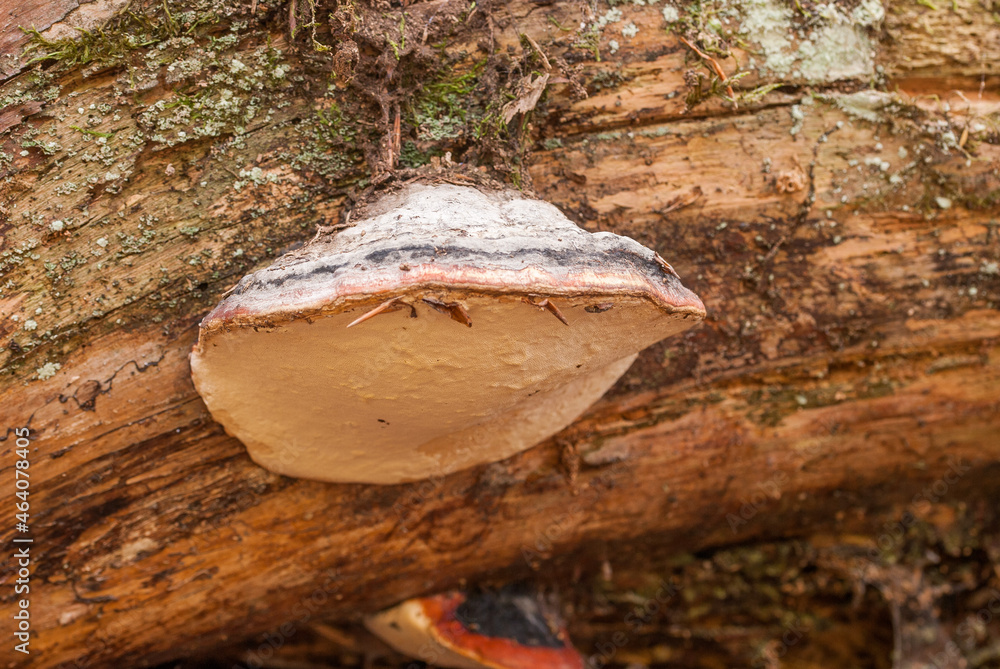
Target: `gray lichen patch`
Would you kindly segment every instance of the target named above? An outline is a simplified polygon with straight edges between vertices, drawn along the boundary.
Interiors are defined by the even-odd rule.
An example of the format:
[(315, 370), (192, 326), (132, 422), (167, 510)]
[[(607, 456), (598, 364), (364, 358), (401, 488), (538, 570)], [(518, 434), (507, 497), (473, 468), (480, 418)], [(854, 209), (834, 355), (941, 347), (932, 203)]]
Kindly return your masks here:
[[(252, 159), (273, 153), (272, 137), (253, 136), (230, 172), (226, 168), (232, 158), (223, 154), (214, 161), (212, 147), (202, 144), (193, 152), (172, 155), (172, 163), (161, 163), (148, 153), (148, 141), (131, 116), (98, 92), (66, 97), (50, 106), (50, 123), (18, 134), (27, 141), (59, 143), (50, 156), (34, 146), (22, 148), (29, 156), (15, 156), (15, 180), (28, 180), (32, 187), (7, 205), (16, 227), (9, 233), (0, 263), (0, 300), (16, 299), (19, 323), (30, 315), (34, 328), (9, 328), (0, 323), (5, 334), (0, 341), (0, 364), (48, 347), (81, 329), (104, 323), (114, 313), (114, 325), (163, 320), (165, 315), (201, 308), (205, 287), (232, 273), (245, 272), (249, 263), (278, 251), (301, 226), (274, 227), (268, 221), (283, 214), (290, 206), (308, 216), (307, 196), (285, 186), (282, 195), (255, 193), (256, 188), (277, 186), (283, 171), (267, 164), (254, 166)], [(27, 163), (37, 154), (56, 167), (38, 177)], [(247, 183), (238, 201), (230, 201), (235, 174)], [(222, 229), (239, 226), (239, 234), (217, 235)], [(194, 236), (183, 231), (192, 229), (208, 232)]]
[[(289, 66), (280, 39), (272, 40), (249, 21), (230, 21), (221, 33), (217, 23), (233, 11), (199, 1), (137, 4), (96, 30), (67, 37), (51, 33), (35, 35), (29, 57), (42, 58), (45, 68), (27, 72), (0, 87), (2, 105), (26, 110), (1, 137), (0, 173), (7, 185), (3, 214), (14, 224), (0, 242), (0, 301), (12, 309), (0, 322), (0, 369), (34, 379), (32, 356), (62, 359), (73, 346), (66, 341), (88, 328), (161, 320), (200, 307), (207, 288), (280, 249), (306, 225), (298, 220), (315, 209), (301, 176), (285, 164), (263, 162), (296, 141), (283, 134), (253, 135), (261, 123), (287, 124), (298, 114), (291, 91), (303, 78)], [(161, 163), (153, 150), (193, 145)], [(294, 219), (283, 226), (272, 223), (281, 216)], [(282, 191), (258, 192), (262, 187), (278, 188)]]
[(878, 28), (884, 16), (884, 10), (880, 0), (865, 0), (853, 7), (836, 2), (813, 5), (811, 11), (782, 0), (738, 0), (732, 4), (719, 8), (719, 15), (732, 19), (738, 26), (734, 34), (753, 47), (747, 65), (764, 76), (822, 84), (845, 80), (867, 79), (874, 73), (875, 55), (874, 31)]
[(899, 110), (902, 102), (895, 94), (874, 90), (864, 90), (849, 94), (835, 94), (827, 96), (821, 96), (821, 99), (831, 102), (851, 117), (872, 122), (878, 122), (884, 119), (884, 114)]
[(167, 146), (203, 138), (219, 137), (224, 134), (241, 135), (272, 120), (269, 101), (278, 91), (291, 85), (287, 76), (291, 67), (283, 58), (282, 50), (264, 46), (235, 54), (236, 39), (230, 41), (228, 48), (221, 48), (216, 40), (210, 48), (186, 48), (184, 57), (176, 59), (167, 66), (168, 76), (177, 84), (171, 95), (163, 97), (150, 105), (139, 115), (139, 124), (149, 135), (150, 141)]
[[(729, 108), (753, 107), (778, 87), (790, 85), (822, 86), (842, 82), (883, 84), (876, 64), (885, 12), (880, 0), (835, 0), (819, 4), (789, 0), (706, 0), (690, 4), (624, 3), (597, 4), (590, 19), (567, 35), (579, 60), (589, 51), (589, 60), (599, 63), (601, 54), (615, 56), (620, 71), (623, 64), (652, 78), (656, 68), (643, 63), (656, 62), (676, 72), (679, 46), (684, 65), (684, 88), (673, 89), (673, 95), (685, 92), (686, 111), (713, 99)], [(606, 94), (592, 104), (598, 109), (605, 100), (616, 106), (622, 103)], [(591, 93), (605, 87), (595, 82)], [(669, 36), (666, 40), (654, 38), (665, 33)], [(569, 30), (561, 22), (558, 30)], [(665, 87), (668, 101), (672, 91)]]
[(35, 374), (39, 380), (46, 380), (54, 376), (60, 370), (61, 366), (59, 363), (47, 362), (36, 370)]
[(576, 48), (591, 50), (596, 58), (602, 45), (612, 38), (616, 47), (624, 45), (624, 41), (641, 34), (639, 25), (662, 25), (669, 34), (684, 38), (701, 49), (698, 58), (707, 57), (722, 62), (729, 78), (734, 82), (752, 73), (757, 75), (757, 82), (804, 83), (815, 85), (870, 79), (874, 73), (878, 34), (886, 13), (881, 0), (832, 0), (822, 3), (800, 2), (796, 0), (706, 0), (685, 5), (669, 3), (664, 6), (636, 6), (615, 2), (608, 11), (597, 10), (593, 21), (579, 31)]

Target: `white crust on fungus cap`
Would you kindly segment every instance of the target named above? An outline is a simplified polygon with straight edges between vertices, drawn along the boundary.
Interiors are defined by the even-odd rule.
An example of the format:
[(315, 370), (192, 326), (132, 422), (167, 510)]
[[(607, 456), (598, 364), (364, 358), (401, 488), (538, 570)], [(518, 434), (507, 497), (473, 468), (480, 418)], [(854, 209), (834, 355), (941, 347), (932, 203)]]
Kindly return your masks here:
[[(530, 447), (568, 425), (615, 382), (642, 349), (699, 321), (705, 308), (658, 255), (630, 239), (609, 233), (587, 233), (567, 219), (552, 205), (508, 192), (484, 193), (471, 187), (412, 185), (376, 203), (366, 220), (281, 258), (274, 265), (245, 277), (222, 303), (205, 318), (191, 358), (193, 379), (214, 418), (247, 446), (252, 458), (264, 467), (286, 475), (340, 482), (400, 483), (440, 475), (504, 458)], [(348, 329), (347, 325), (391, 298), (392, 308)], [(468, 328), (442, 308), (444, 304), (459, 304), (473, 324)]]

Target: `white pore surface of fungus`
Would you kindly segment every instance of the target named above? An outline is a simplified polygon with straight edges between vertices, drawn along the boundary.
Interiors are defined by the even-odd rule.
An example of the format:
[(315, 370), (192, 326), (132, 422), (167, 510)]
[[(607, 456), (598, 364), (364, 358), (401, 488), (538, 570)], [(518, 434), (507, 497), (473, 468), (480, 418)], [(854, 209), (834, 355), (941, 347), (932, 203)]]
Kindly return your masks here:
[[(252, 458), (267, 469), (291, 476), (339, 482), (397, 483), (443, 475), (471, 466), (497, 461), (533, 446), (572, 422), (625, 372), (640, 350), (701, 320), (705, 307), (657, 254), (626, 237), (582, 231), (553, 206), (512, 192), (488, 193), (470, 187), (415, 185), (383, 198), (369, 209), (369, 218), (281, 258), (270, 267), (247, 276), (203, 322), (191, 359), (193, 380), (215, 419), (246, 445)], [(360, 322), (355, 321), (381, 306), (382, 310)]]

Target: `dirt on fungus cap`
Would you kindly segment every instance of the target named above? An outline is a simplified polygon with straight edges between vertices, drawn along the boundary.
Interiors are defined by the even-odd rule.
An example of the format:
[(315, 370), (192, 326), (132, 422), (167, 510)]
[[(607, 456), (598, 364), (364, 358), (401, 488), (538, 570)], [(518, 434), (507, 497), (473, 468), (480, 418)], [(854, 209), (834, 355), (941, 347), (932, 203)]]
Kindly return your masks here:
[(315, 241), (244, 278), (203, 321), (191, 358), (193, 381), (215, 419), (244, 443), (255, 462), (280, 474), (329, 481), (391, 484), (427, 478), (502, 459), (534, 445), (571, 423), (624, 373), (641, 350), (700, 321), (705, 315), (704, 306), (657, 254), (625, 236), (582, 231), (553, 206), (512, 191), (488, 192), (465, 186), (412, 184), (370, 206), (365, 220)]

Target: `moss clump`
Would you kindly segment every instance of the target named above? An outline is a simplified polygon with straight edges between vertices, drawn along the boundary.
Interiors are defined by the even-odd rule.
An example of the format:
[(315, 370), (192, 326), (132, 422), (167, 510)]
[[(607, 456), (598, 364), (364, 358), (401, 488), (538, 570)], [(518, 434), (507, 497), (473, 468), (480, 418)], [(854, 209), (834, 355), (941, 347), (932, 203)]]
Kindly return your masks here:
[(157, 8), (151, 9), (149, 13), (137, 13), (128, 8), (113, 17), (102, 26), (94, 30), (76, 29), (79, 34), (75, 37), (48, 39), (36, 28), (21, 28), (31, 38), (23, 53), (29, 63), (55, 62), (61, 70), (91, 64), (108, 66), (120, 64), (133, 52), (173, 37), (192, 34), (199, 26), (217, 22), (219, 17), (212, 11), (198, 13), (191, 11), (173, 13), (166, 0)]
[(584, 50), (591, 54), (592, 58), (597, 62), (601, 62), (600, 48), (601, 32), (599, 28), (593, 26), (585, 31), (580, 33), (572, 45), (573, 48)]
[(400, 59), (401, 52), (405, 51), (406, 46), (405, 37), (405, 12), (400, 16), (399, 29), (399, 36), (398, 41), (394, 39), (388, 33), (385, 37), (387, 42), (391, 48), (397, 61)]
[(410, 119), (417, 132), (418, 139), (425, 141), (435, 141), (458, 138), (465, 130), (467, 122), (473, 117), (481, 115), (481, 109), (477, 109), (472, 94), (478, 86), (486, 63), (485, 59), (476, 63), (470, 71), (458, 74), (444, 70), (437, 78), (425, 85), (416, 98), (410, 110)]
[(402, 143), (399, 158), (399, 164), (405, 168), (417, 168), (430, 163), (432, 157), (440, 157), (444, 153), (439, 149), (421, 150), (418, 146), (416, 142), (408, 140)]

